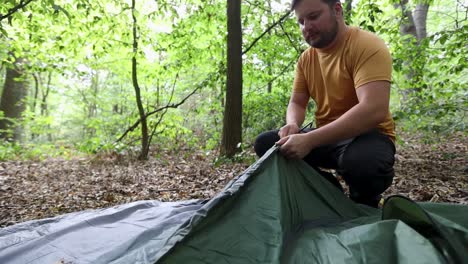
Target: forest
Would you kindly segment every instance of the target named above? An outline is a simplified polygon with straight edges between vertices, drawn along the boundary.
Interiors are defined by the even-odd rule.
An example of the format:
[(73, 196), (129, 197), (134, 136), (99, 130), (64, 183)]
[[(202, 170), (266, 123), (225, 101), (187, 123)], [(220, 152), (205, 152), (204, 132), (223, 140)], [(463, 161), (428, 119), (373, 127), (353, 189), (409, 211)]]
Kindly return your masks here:
[[(0, 227), (86, 209), (99, 208), (146, 199), (167, 201), (211, 197), (229, 181), (255, 161), (252, 145), (258, 133), (283, 126), (297, 59), (308, 46), (302, 36), (288, 0), (217, 0), (124, 0), (2, 0), (0, 10)], [(386, 42), (392, 54), (393, 66), (390, 109), (397, 126), (397, 174), (393, 185), (386, 194), (400, 193), (419, 201), (468, 203), (467, 123), (468, 97), (467, 41), (468, 37), (468, 2), (461, 0), (344, 0), (346, 24), (374, 32)], [(311, 101), (306, 122), (312, 121), (315, 107)]]

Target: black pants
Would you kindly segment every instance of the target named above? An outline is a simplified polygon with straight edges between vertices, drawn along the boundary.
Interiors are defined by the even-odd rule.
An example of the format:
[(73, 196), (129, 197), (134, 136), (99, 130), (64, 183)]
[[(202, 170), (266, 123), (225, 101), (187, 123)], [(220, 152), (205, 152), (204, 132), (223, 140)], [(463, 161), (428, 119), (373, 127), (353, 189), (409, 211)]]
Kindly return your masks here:
[[(387, 189), (391, 185), (394, 175), (394, 171), (393, 167), (394, 163), (395, 147), (392, 141), (385, 135), (375, 129), (351, 139), (328, 145), (322, 146), (312, 150), (303, 160), (317, 170), (324, 177), (336, 186), (341, 189), (341, 186), (335, 177), (329, 173), (321, 171), (317, 168), (335, 169), (343, 178), (350, 188), (350, 198), (356, 202), (365, 204), (376, 207), (378, 202), (377, 197)], [(258, 156), (261, 156), (279, 140), (278, 130), (273, 130), (262, 133), (258, 136), (255, 142), (254, 148)]]

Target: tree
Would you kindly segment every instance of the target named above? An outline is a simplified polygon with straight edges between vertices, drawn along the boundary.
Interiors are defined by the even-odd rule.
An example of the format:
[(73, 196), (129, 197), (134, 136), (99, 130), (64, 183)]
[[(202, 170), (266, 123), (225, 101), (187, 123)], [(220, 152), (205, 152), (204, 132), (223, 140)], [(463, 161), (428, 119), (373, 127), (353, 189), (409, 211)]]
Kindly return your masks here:
[(133, 45), (132, 68), (132, 81), (135, 92), (135, 96), (139, 114), (141, 123), (141, 151), (138, 157), (139, 160), (145, 160), (148, 158), (149, 146), (149, 139), (147, 119), (144, 107), (141, 98), (141, 91), (140, 87), (138, 83), (137, 58), (136, 57), (138, 53), (138, 41), (137, 30), (138, 26), (136, 16), (135, 4), (135, 0), (132, 0), (131, 12), (132, 12), (133, 25), (132, 29), (133, 35)]
[(407, 82), (410, 86), (407, 91), (414, 94), (416, 99), (418, 94), (421, 90), (423, 85), (423, 70), (425, 62), (425, 56), (422, 54), (425, 48), (422, 44), (423, 39), (425, 39), (427, 34), (426, 31), (426, 25), (427, 15), (429, 8), (429, 3), (424, 1), (417, 3), (415, 10), (412, 13), (408, 5), (408, 0), (401, 0), (395, 6), (401, 9), (402, 19), (400, 26), (400, 31), (406, 46), (412, 47), (408, 49), (409, 53), (407, 59), (404, 63), (407, 69), (406, 78)]
[(415, 28), (416, 28), (417, 38), (418, 42), (420, 42), (425, 38), (427, 37), (427, 31), (426, 27), (427, 21), (427, 17), (429, 9), (429, 2), (425, 2), (424, 1), (417, 3), (417, 4), (413, 12), (413, 16)]
[[(20, 141), (22, 136), (22, 128), (17, 124), (21, 117), (23, 112), (26, 108), (25, 100), (27, 93), (27, 81), (24, 72), (23, 66), (24, 60), (19, 58), (14, 61), (13, 66), (7, 67), (5, 81), (0, 103), (0, 111), (3, 112), (3, 116), (0, 120), (0, 138), (5, 139), (11, 139), (16, 142)], [(8, 133), (11, 129), (13, 134)]]
[(227, 42), (227, 70), (226, 93), (226, 100), (224, 113), (223, 130), (221, 148), (221, 153), (231, 158), (240, 149), (238, 145), (242, 142), (242, 38), (241, 15), (241, 0), (227, 0), (227, 25), (228, 29)]

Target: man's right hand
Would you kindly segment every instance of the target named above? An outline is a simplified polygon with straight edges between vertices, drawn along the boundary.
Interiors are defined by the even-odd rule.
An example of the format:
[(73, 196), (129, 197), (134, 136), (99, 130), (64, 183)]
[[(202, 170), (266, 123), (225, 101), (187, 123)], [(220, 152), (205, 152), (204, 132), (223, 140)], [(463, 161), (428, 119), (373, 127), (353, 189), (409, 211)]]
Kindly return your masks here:
[(278, 133), (279, 137), (282, 138), (290, 135), (299, 133), (300, 129), (298, 125), (294, 123), (293, 123), (285, 125), (286, 126), (281, 127)]

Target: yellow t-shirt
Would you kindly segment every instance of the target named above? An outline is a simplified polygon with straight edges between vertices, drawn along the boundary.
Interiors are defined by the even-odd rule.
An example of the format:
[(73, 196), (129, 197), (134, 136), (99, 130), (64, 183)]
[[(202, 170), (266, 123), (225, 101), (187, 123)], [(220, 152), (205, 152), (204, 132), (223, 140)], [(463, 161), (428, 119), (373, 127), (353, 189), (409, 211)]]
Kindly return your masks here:
[[(317, 127), (323, 126), (337, 119), (351, 108), (358, 103), (356, 89), (365, 84), (374, 81), (391, 81), (392, 59), (386, 44), (374, 34), (355, 27), (349, 27), (344, 40), (331, 49), (325, 52), (310, 48), (303, 52), (297, 64), (296, 73), (293, 88), (295, 92), (308, 92), (310, 96), (315, 102), (317, 107), (315, 115)], [(390, 111), (383, 122), (378, 125), (379, 130), (394, 141), (395, 137), (394, 123)]]

